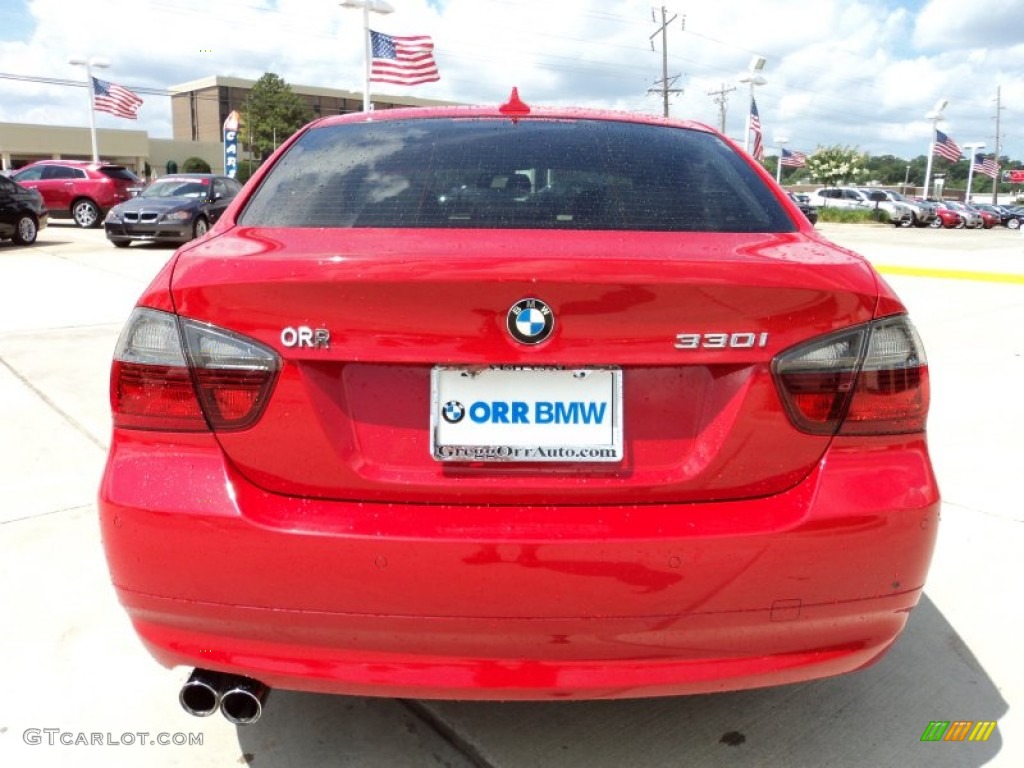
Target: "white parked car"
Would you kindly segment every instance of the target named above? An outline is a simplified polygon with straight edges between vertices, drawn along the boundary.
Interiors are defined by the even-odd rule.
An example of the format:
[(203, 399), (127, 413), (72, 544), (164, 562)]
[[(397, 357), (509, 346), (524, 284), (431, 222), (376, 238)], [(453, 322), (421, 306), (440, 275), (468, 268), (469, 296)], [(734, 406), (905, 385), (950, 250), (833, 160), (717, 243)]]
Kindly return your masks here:
[(887, 212), (893, 225), (908, 227), (914, 223), (914, 214), (910, 207), (900, 202), (893, 201), (886, 196), (884, 190), (876, 189), (864, 189), (852, 187), (819, 188), (810, 194), (810, 202), (813, 206), (852, 209), (865, 209), (870, 210), (876, 207)]
[(809, 194), (809, 201), (811, 205), (818, 207), (827, 207), (849, 209), (859, 209), (868, 208), (870, 204), (865, 195), (855, 188), (849, 187), (828, 187), (817, 189)]

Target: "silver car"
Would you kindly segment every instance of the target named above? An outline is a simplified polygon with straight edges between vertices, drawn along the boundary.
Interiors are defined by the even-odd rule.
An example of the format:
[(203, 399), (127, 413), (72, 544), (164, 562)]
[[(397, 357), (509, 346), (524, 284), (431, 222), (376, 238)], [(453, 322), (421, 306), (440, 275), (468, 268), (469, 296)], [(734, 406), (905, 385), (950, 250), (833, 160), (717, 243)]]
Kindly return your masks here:
[(879, 191), (884, 193), (889, 201), (908, 207), (911, 211), (914, 225), (920, 227), (930, 226), (937, 217), (934, 207), (930, 204), (920, 202), (911, 200), (900, 193), (892, 190), (882, 189), (871, 190), (866, 188), (864, 191)]

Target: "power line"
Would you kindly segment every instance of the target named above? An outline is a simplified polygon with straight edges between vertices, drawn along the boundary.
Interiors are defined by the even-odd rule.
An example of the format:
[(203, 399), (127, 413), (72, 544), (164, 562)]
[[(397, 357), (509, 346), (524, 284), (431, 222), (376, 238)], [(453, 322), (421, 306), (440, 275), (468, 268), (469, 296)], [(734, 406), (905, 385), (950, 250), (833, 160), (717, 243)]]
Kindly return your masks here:
[[(67, 86), (79, 88), (87, 88), (90, 84), (82, 80), (77, 80), (39, 76), (22, 75), (9, 73), (0, 73), (0, 79), (50, 85)], [(136, 93), (169, 97), (178, 93), (167, 89), (160, 89), (137, 86), (124, 86)]]

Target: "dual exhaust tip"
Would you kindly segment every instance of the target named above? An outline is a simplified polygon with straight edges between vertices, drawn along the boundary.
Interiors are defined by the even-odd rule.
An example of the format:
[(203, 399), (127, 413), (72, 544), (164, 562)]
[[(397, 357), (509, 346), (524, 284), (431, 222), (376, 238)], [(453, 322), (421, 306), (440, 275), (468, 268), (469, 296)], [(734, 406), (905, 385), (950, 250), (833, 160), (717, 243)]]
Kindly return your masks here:
[(202, 717), (210, 716), (219, 709), (228, 721), (237, 725), (247, 725), (256, 723), (262, 715), (263, 707), (270, 690), (265, 684), (249, 678), (196, 668), (192, 673), (187, 682), (183, 685), (179, 694), (179, 701), (183, 709), (191, 715)]

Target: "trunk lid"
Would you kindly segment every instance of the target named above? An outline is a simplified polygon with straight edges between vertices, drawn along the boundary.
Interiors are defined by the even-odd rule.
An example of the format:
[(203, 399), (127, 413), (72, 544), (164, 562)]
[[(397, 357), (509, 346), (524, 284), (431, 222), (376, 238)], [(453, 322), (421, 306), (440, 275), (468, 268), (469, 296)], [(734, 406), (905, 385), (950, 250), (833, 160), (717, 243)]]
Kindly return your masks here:
[[(239, 228), (180, 251), (171, 281), (176, 312), (244, 334), (276, 349), (283, 367), (263, 419), (246, 431), (217, 434), (227, 456), (248, 479), (269, 491), (297, 496), (383, 502), (530, 504), (622, 504), (721, 500), (775, 494), (800, 481), (820, 459), (831, 438), (800, 433), (788, 420), (771, 376), (771, 361), (780, 351), (813, 337), (872, 319), (878, 291), (874, 273), (861, 258), (804, 233), (762, 234), (457, 230), (453, 231)], [(623, 460), (611, 463), (565, 461), (496, 463), (439, 462), (432, 453), (431, 373), (435, 366), (495, 365), (621, 368)], [(549, 340), (526, 346), (509, 335), (507, 315), (512, 305), (529, 296), (545, 301), (557, 320)], [(301, 329), (329, 332), (329, 346), (296, 343)]]

